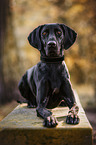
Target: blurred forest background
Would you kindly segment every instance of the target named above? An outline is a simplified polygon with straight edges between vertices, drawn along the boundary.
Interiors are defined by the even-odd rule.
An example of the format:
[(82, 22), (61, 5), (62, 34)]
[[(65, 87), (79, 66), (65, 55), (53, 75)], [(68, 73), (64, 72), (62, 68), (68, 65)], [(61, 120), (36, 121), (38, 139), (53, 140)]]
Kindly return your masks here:
[(20, 79), (27, 69), (39, 62), (40, 56), (39, 51), (31, 47), (27, 41), (27, 37), (32, 30), (36, 27), (41, 24), (50, 23), (63, 23), (67, 25), (73, 29), (78, 33), (78, 37), (76, 42), (69, 50), (65, 51), (65, 61), (68, 67), (71, 77), (71, 81), (74, 89), (76, 89), (80, 97), (80, 100), (85, 110), (89, 108), (96, 108), (96, 0), (39, 0), (4, 0), (0, 2), (0, 103), (1, 105), (10, 101), (19, 99), (20, 97), (17, 86)]

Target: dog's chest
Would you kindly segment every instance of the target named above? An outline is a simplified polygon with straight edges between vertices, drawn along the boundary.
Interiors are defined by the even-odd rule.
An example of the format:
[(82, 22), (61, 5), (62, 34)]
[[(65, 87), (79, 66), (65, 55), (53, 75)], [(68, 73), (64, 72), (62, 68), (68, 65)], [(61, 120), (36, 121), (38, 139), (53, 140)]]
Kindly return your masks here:
[(61, 85), (61, 76), (59, 71), (58, 73), (58, 71), (54, 69), (52, 72), (50, 68), (50, 70), (48, 75), (48, 79), (50, 83), (52, 89), (58, 88), (59, 89)]
[(44, 65), (44, 63), (40, 70), (40, 75), (41, 73), (40, 77), (43, 76), (44, 78), (45, 79), (49, 81), (50, 87), (54, 90), (56, 88), (58, 88), (59, 89), (61, 85), (62, 81), (62, 67), (58, 65), (50, 65), (52, 64), (48, 65)]

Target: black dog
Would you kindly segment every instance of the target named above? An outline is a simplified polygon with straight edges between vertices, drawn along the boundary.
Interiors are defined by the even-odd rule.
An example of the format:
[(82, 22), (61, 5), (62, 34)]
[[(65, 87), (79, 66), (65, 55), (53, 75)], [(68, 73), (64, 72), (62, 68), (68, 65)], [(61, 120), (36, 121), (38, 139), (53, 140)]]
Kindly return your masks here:
[(68, 117), (67, 115), (66, 122), (69, 124), (78, 124), (79, 122), (79, 118), (77, 115), (78, 111), (78, 107), (76, 104), (73, 91), (71, 85), (68, 71), (66, 65), (64, 61), (64, 49), (66, 50), (75, 42), (77, 34), (71, 29), (63, 24), (46, 24), (38, 27), (31, 32), (28, 38), (28, 40), (30, 44), (31, 45), (39, 50), (41, 54), (41, 61), (36, 65), (29, 69), (26, 73), (22, 78), (19, 84), (19, 89), (21, 93), (22, 96), (28, 100), (28, 103), (29, 107), (37, 107), (36, 112), (37, 110), (37, 116), (44, 118), (44, 126), (49, 127), (55, 127), (58, 123), (55, 117), (52, 116), (52, 112), (51, 112), (45, 108), (47, 108), (51, 109), (59, 105), (62, 100), (64, 101), (69, 108)]

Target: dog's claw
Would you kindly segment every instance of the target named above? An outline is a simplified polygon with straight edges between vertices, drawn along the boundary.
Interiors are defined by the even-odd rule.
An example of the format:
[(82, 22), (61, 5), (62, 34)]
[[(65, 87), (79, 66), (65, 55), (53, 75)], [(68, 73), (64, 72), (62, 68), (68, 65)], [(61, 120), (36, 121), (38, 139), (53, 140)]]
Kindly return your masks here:
[(51, 127), (56, 127), (58, 124), (58, 122), (56, 118), (52, 116), (48, 116), (48, 117), (44, 119), (43, 125), (46, 127), (50, 128)]
[(78, 124), (80, 121), (79, 117), (74, 115), (74, 117), (68, 116), (66, 118), (66, 123), (69, 124)]

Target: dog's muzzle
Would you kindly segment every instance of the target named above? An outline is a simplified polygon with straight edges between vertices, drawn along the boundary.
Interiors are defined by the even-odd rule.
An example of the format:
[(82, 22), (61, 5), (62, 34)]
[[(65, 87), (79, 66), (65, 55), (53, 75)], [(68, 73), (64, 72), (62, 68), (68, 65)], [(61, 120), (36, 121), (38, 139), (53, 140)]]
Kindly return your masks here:
[(48, 56), (57, 56), (58, 55), (57, 52), (57, 45), (55, 41), (48, 41), (47, 45), (48, 47)]

